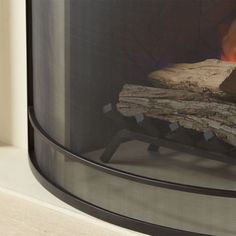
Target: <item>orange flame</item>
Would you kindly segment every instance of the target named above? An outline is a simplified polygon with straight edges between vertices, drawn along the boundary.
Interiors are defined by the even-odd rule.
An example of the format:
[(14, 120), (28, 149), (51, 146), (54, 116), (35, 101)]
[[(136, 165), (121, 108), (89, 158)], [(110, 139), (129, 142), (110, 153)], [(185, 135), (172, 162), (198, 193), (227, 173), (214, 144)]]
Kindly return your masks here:
[(236, 62), (236, 20), (234, 20), (230, 26), (228, 31), (224, 37), (223, 36), (222, 45), (222, 54), (221, 59), (225, 61), (234, 62)]

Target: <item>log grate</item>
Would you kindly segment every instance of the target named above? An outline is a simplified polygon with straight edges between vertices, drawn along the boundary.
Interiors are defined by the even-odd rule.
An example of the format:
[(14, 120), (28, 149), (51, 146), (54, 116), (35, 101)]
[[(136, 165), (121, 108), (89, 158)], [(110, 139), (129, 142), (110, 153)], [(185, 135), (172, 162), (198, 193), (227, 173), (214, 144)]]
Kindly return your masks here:
[(234, 156), (236, 148), (218, 139), (212, 131), (208, 130), (204, 133), (202, 133), (182, 127), (177, 123), (171, 123), (160, 120), (147, 117), (143, 114), (139, 114), (133, 117), (124, 117), (119, 111), (118, 112), (115, 105), (109, 104), (105, 106), (110, 108), (108, 109), (103, 109), (104, 114), (111, 119), (120, 127), (122, 127), (113, 137), (109, 144), (108, 144), (100, 158), (103, 163), (109, 163), (112, 159), (113, 155), (122, 143), (134, 140), (142, 141), (149, 144), (148, 151), (154, 152), (158, 152), (160, 147), (166, 147), (178, 151), (194, 155), (198, 155), (213, 160), (235, 165), (236, 163), (236, 159)]

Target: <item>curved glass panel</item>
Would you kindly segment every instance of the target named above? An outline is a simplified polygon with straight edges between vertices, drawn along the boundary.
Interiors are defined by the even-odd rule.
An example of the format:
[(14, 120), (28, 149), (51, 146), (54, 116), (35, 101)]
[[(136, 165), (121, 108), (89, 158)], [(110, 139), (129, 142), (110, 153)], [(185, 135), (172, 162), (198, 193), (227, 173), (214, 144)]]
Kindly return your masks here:
[[(84, 200), (110, 211), (129, 217), (146, 222), (183, 230), (196, 232), (204, 234), (215, 235), (233, 235), (235, 231), (234, 217), (235, 199), (206, 196), (165, 189), (136, 182), (131, 181), (111, 175), (87, 166), (79, 162), (71, 161), (67, 156), (62, 154), (46, 143), (37, 135), (35, 135), (35, 151), (37, 163), (47, 177), (54, 183), (65, 189), (74, 195)], [(209, 217), (214, 217), (214, 221), (209, 221)]]
[[(236, 110), (235, 99), (236, 91), (233, 86), (236, 56), (236, 1), (232, 0), (93, 0), (32, 0), (33, 105), (36, 117), (41, 127), (48, 135), (73, 153), (100, 164), (140, 176), (194, 186), (227, 190), (236, 190), (236, 161), (235, 157), (236, 135)], [(212, 197), (180, 192), (143, 184), (108, 174), (73, 161), (53, 148), (35, 135), (34, 146), (36, 158), (40, 168), (45, 175), (56, 184), (82, 199), (116, 213), (147, 222), (197, 232), (222, 235), (234, 235), (236, 231), (233, 225), (234, 199)], [(215, 219), (209, 222), (208, 218)]]

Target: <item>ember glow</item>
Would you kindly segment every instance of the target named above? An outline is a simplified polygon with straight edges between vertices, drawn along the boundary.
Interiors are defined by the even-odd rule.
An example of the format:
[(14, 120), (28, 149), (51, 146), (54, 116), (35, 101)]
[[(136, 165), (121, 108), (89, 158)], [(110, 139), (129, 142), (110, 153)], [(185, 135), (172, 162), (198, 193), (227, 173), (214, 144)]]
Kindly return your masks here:
[(223, 36), (222, 45), (222, 54), (221, 59), (226, 61), (235, 62), (236, 62), (236, 20), (234, 20), (230, 26), (228, 31), (224, 37)]

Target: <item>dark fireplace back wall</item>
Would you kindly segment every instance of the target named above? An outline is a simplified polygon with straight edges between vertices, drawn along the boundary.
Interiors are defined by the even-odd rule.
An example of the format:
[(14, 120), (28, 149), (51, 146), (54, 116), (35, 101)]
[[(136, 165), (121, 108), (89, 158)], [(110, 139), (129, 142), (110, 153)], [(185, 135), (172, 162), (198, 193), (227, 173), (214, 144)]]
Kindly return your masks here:
[[(116, 102), (120, 90), (123, 84), (128, 83), (148, 84), (147, 74), (170, 63), (193, 62), (208, 58), (219, 58), (221, 51), (221, 43), (220, 26), (233, 19), (236, 7), (236, 1), (232, 0), (125, 0), (75, 0), (65, 1), (33, 0), (32, 4), (33, 8), (33, 34), (34, 40), (33, 44), (34, 92), (34, 105), (37, 117), (42, 127), (55, 139), (63, 135), (62, 144), (69, 147), (78, 154), (104, 146), (114, 132), (114, 126), (109, 120), (105, 119), (102, 113), (102, 107), (106, 104)], [(58, 132), (65, 133), (58, 136)]]

